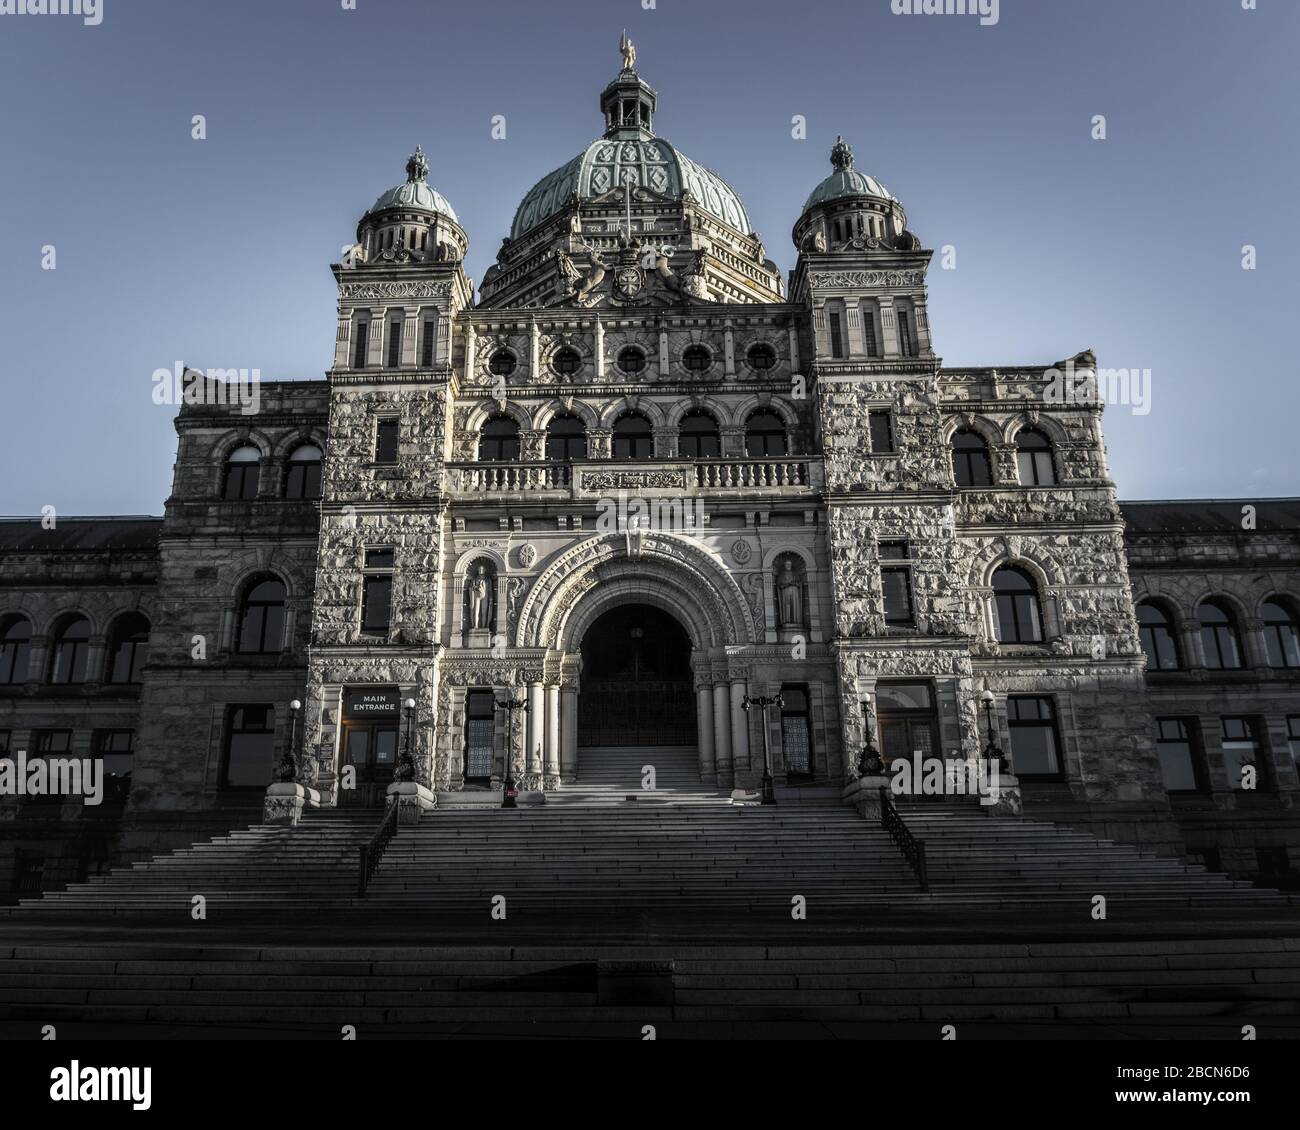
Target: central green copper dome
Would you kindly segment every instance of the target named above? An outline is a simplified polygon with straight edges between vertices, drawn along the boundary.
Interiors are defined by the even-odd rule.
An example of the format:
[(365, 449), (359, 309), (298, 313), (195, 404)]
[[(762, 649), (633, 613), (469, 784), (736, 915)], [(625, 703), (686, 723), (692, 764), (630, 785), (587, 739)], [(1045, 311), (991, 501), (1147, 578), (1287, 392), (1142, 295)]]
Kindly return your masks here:
[(659, 195), (679, 198), (687, 191), (703, 209), (745, 235), (750, 232), (748, 216), (739, 195), (722, 178), (679, 152), (670, 142), (660, 138), (628, 137), (603, 137), (591, 143), (582, 153), (540, 180), (525, 196), (515, 215), (510, 237), (516, 238), (558, 212), (575, 193), (580, 200), (591, 200), (623, 186), (629, 177), (636, 187), (648, 189)]

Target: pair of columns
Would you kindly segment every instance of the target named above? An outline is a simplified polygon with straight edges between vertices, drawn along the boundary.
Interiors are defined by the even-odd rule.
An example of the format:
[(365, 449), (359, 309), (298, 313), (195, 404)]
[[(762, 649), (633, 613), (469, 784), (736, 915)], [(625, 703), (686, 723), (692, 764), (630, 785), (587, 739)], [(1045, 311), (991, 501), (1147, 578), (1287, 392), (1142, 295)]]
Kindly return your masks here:
[(525, 728), (524, 769), (528, 776), (544, 781), (546, 787), (552, 788), (561, 781), (570, 782), (575, 779), (577, 762), (577, 686), (552, 683), (531, 682), (527, 690), (529, 707), (526, 715)]
[(748, 690), (747, 681), (741, 677), (716, 679), (707, 678), (697, 681), (697, 725), (701, 780), (725, 786), (735, 784), (737, 773), (746, 774), (750, 768), (748, 717), (743, 705)]

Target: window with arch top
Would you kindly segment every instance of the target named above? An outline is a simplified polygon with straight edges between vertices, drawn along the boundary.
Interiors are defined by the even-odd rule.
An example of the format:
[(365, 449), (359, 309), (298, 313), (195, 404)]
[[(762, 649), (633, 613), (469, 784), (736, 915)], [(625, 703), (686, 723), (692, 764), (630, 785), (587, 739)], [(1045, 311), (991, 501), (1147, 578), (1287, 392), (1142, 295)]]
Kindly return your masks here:
[(519, 426), (513, 419), (503, 416), (493, 416), (485, 422), (480, 432), (479, 453), (479, 462), (491, 462), (517, 461), (520, 454)]
[(285, 498), (291, 500), (310, 500), (319, 499), (321, 495), (321, 477), (323, 453), (319, 447), (311, 443), (304, 443), (295, 448), (289, 457), (285, 482)]
[(85, 617), (79, 615), (65, 620), (55, 635), (50, 661), (49, 682), (58, 685), (75, 685), (87, 682), (90, 629), (90, 621)]
[(284, 583), (275, 578), (265, 578), (252, 584), (247, 591), (241, 604), (235, 650), (241, 654), (273, 654), (281, 652), (284, 646), (286, 592)]
[(784, 456), (788, 454), (789, 448), (785, 425), (779, 414), (770, 409), (758, 409), (749, 415), (746, 421), (745, 431), (746, 451), (750, 457), (760, 458), (768, 456)]
[(1261, 609), (1268, 666), (1276, 668), (1300, 668), (1300, 632), (1295, 614), (1290, 607), (1275, 598), (1264, 602)]
[(1057, 483), (1050, 441), (1046, 435), (1037, 429), (1027, 428), (1021, 430), (1016, 437), (1018, 471), (1020, 483), (1027, 486), (1049, 486)]
[(989, 486), (992, 482), (991, 463), (987, 444), (979, 433), (970, 429), (960, 429), (953, 435), (951, 449), (954, 477), (957, 486), (963, 488)]
[(106, 674), (106, 681), (113, 684), (138, 684), (142, 682), (142, 672), (147, 656), (150, 627), (148, 620), (137, 612), (117, 617), (110, 632)]
[(713, 416), (702, 410), (694, 410), (685, 414), (680, 420), (678, 449), (679, 455), (685, 458), (710, 458), (720, 456), (721, 450), (719, 426)]
[(32, 630), (31, 623), (24, 616), (14, 616), (0, 623), (0, 684), (9, 685), (22, 683), (28, 680)]
[(645, 417), (637, 413), (629, 413), (620, 417), (614, 424), (612, 438), (612, 456), (614, 460), (643, 460), (652, 458), (653, 437), (650, 423)]
[(224, 470), (221, 496), (223, 500), (252, 500), (257, 498), (261, 453), (256, 446), (245, 444), (234, 449), (227, 457)]
[(1042, 620), (1037, 588), (1032, 578), (1022, 569), (1010, 565), (1001, 567), (993, 574), (992, 583), (995, 598), (997, 638), (1000, 643), (1042, 643)]
[(1236, 669), (1242, 667), (1240, 639), (1235, 616), (1229, 607), (1221, 601), (1211, 599), (1202, 602), (1197, 608), (1197, 618), (1201, 625), (1201, 637), (1206, 667), (1212, 669)]
[(585, 425), (579, 417), (568, 413), (555, 415), (547, 425), (546, 452), (547, 459), (552, 462), (560, 462), (586, 458), (587, 453), (587, 438)]
[(1158, 604), (1148, 601), (1138, 604), (1136, 612), (1139, 625), (1141, 645), (1147, 656), (1147, 670), (1177, 670), (1182, 666), (1174, 628), (1169, 614)]

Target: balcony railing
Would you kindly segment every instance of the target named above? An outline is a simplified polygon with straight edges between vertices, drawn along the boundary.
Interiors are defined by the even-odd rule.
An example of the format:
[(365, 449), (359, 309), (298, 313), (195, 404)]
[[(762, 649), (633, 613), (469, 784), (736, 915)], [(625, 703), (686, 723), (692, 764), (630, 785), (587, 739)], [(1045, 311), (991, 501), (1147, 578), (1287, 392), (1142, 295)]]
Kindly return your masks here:
[(572, 480), (570, 465), (563, 463), (479, 463), (448, 467), (449, 485), (453, 491), (465, 493), (494, 492), (521, 492), (568, 489)]
[(809, 485), (809, 466), (807, 460), (782, 459), (774, 460), (703, 461), (695, 464), (696, 486), (708, 488), (772, 488), (805, 487)]
[(447, 465), (447, 490), (458, 495), (549, 492), (562, 492), (573, 495), (607, 494), (613, 491), (646, 492), (738, 491), (806, 489), (819, 485), (819, 465), (807, 458), (781, 457), (767, 459), (731, 458), (688, 460), (663, 460), (500, 463), (460, 463)]

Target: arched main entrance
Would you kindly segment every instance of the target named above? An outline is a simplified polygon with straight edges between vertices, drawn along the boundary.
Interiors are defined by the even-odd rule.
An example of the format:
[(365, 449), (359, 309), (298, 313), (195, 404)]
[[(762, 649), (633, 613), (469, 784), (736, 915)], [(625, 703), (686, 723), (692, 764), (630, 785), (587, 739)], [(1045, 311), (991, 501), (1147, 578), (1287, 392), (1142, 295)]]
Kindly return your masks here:
[(583, 675), (578, 704), (578, 747), (607, 746), (696, 746), (696, 699), (692, 679), (690, 638), (677, 620), (663, 610), (644, 604), (624, 604), (604, 612), (586, 630), (581, 645)]

